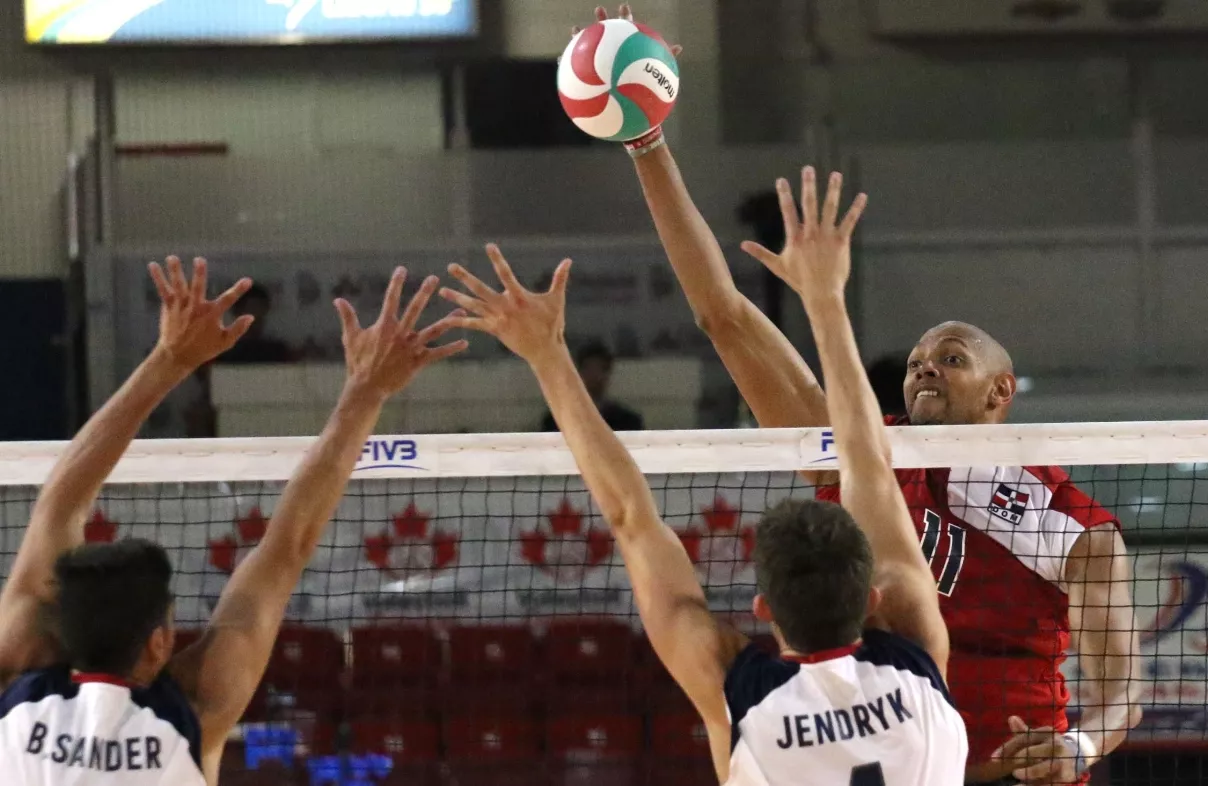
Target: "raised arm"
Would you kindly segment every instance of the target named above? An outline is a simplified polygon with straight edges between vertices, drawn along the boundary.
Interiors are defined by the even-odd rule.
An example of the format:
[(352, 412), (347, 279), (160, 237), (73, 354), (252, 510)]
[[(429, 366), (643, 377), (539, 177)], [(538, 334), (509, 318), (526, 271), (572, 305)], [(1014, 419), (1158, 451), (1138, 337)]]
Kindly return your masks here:
[[(839, 457), (842, 504), (847, 507), (870, 541), (884, 598), (877, 618), (891, 629), (918, 642), (930, 653), (942, 671), (947, 667), (948, 635), (940, 614), (935, 581), (918, 545), (917, 535), (891, 465), (890, 447), (877, 402), (862, 365), (846, 307), (844, 291), (850, 270), (850, 240), (867, 200), (860, 194), (842, 222), (837, 224), (842, 178), (833, 173), (820, 219), (814, 170), (808, 167), (803, 172), (804, 223), (798, 219), (790, 198), (785, 205), (787, 240), (785, 252), (779, 256), (756, 244), (746, 244), (746, 248), (801, 296), (814, 333), (830, 395), (827, 399)], [(788, 181), (780, 180), (776, 186), (781, 195), (789, 191)]]
[[(818, 381), (796, 349), (762, 311), (737, 289), (718, 241), (691, 198), (675, 160), (659, 129), (628, 146), (651, 216), (675, 274), (689, 302), (698, 325), (707, 334), (760, 426), (766, 428), (826, 426), (827, 422), (826, 398)], [(628, 3), (620, 8), (622, 18), (634, 19)], [(607, 13), (601, 8), (596, 9), (597, 19), (607, 19)]]
[(170, 391), (202, 365), (232, 346), (251, 324), (252, 316), (242, 317), (229, 327), (223, 325), (223, 315), (252, 283), (244, 278), (215, 301), (206, 300), (206, 262), (194, 259), (192, 282), (185, 279), (178, 257), (168, 257), (165, 271), (153, 263), (149, 269), (162, 301), (159, 338), (155, 348), (113, 396), (88, 421), (64, 451), (39, 494), (11, 572), (0, 596), (0, 688), (24, 670), (48, 665), (57, 657), (57, 646), (40, 621), (42, 608), (53, 600), (53, 564), (60, 555), (84, 543), (84, 524), (102, 485), (147, 418)]
[(203, 755), (210, 776), (229, 732), (243, 712), (265, 670), (287, 603), (342, 495), (354, 467), (387, 399), (406, 385), (426, 365), (465, 349), (464, 340), (435, 349), (426, 346), (452, 328), (452, 315), (416, 333), (414, 326), (438, 284), (435, 276), (428, 279), (400, 319), (397, 314), (406, 273), (400, 267), (391, 279), (377, 323), (362, 330), (351, 305), (343, 300), (335, 301), (342, 323), (347, 372), (345, 385), (335, 408), (316, 444), (311, 448), (287, 484), (260, 543), (237, 568), (224, 589), (203, 638), (177, 656), (169, 667), (191, 700), (201, 722)]
[(504, 290), (499, 294), (458, 265), (449, 270), (473, 295), (446, 289), (440, 293), (475, 316), (459, 319), (460, 326), (489, 333), (530, 364), (597, 506), (611, 527), (628, 572), (641, 619), (657, 655), (699, 710), (707, 725), (716, 763), (729, 762), (729, 726), (722, 691), (726, 670), (745, 643), (745, 637), (721, 625), (712, 617), (694, 568), (676, 533), (662, 521), (650, 488), (627, 450), (605, 423), (579, 377), (563, 338), (565, 293), (571, 261), (565, 259), (557, 269), (549, 293), (529, 293), (519, 283), (496, 246), (487, 250)]

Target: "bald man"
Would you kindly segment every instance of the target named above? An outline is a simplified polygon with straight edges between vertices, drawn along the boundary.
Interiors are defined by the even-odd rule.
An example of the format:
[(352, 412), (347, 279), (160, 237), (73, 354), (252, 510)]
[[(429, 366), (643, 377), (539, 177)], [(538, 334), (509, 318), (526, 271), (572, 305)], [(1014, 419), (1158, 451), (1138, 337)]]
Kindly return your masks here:
[[(1088, 780), (1087, 769), (1118, 746), (1141, 716), (1136, 703), (1139, 643), (1131, 606), (1129, 564), (1115, 518), (1072, 484), (1058, 467), (991, 467), (897, 471), (941, 596), (941, 609), (951, 635), (949, 685), (968, 727), (970, 747), (967, 783), (1069, 784)], [(762, 428), (818, 427), (829, 424), (825, 393), (799, 353), (762, 312), (736, 288), (721, 248), (687, 191), (670, 148), (660, 132), (626, 144), (663, 246), (700, 327), (704, 329)], [(950, 321), (927, 331), (911, 353), (904, 387), (908, 417), (888, 420), (891, 425), (991, 424), (1005, 422), (1017, 388), (1009, 355), (985, 330)], [(1073, 729), (1065, 711), (1070, 695), (1058, 668), (1071, 645), (1079, 654), (1083, 714)], [(802, 235), (801, 217), (787, 179), (776, 184), (789, 244)], [(813, 475), (820, 499), (839, 500), (835, 475)], [(813, 169), (802, 175), (806, 214), (818, 214)], [(742, 248), (776, 271), (780, 256), (752, 242)]]

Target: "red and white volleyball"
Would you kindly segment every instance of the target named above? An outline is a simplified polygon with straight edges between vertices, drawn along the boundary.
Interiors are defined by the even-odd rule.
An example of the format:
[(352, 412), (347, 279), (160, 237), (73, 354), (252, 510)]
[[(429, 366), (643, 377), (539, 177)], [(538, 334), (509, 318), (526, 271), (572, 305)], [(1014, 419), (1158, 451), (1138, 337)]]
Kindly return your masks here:
[(611, 19), (593, 24), (574, 36), (562, 56), (558, 73), (558, 90), (563, 107), (570, 118), (583, 131), (596, 138), (612, 141), (629, 141), (640, 137), (664, 122), (673, 109), (679, 94), (679, 74), (677, 62), (665, 40), (648, 26), (623, 19)]

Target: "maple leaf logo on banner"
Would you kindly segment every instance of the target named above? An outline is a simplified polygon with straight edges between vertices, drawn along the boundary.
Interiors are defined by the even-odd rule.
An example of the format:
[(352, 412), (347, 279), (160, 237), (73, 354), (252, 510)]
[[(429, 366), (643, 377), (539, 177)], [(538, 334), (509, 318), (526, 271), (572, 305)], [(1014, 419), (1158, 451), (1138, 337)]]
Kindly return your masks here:
[(731, 506), (725, 498), (718, 496), (710, 507), (702, 508), (701, 515), (704, 521), (704, 531), (693, 524), (678, 534), (690, 558), (710, 583), (732, 583), (735, 574), (751, 563), (755, 544), (755, 531), (753, 527), (741, 524), (741, 511)]
[(113, 543), (116, 539), (118, 524), (119, 523), (109, 520), (99, 508), (86, 523), (84, 529), (84, 537), (85, 543)]
[(430, 526), (430, 514), (421, 512), (412, 501), (403, 511), (393, 517), (392, 526), (377, 535), (367, 536), (364, 541), (366, 559), (390, 578), (398, 580), (418, 573), (430, 574), (439, 572), (457, 561), (459, 540), (456, 534), (436, 531), (432, 532)]
[(209, 541), (209, 564), (221, 571), (229, 575), (263, 537), (270, 519), (265, 518), (257, 506), (235, 522), (235, 533)]
[(568, 499), (563, 498), (557, 509), (546, 514), (548, 532), (541, 527), (521, 535), (521, 556), (527, 562), (558, 581), (572, 581), (580, 579), (589, 571), (597, 567), (611, 556), (613, 545), (612, 536), (606, 531), (590, 528), (584, 531), (584, 514), (572, 506)]

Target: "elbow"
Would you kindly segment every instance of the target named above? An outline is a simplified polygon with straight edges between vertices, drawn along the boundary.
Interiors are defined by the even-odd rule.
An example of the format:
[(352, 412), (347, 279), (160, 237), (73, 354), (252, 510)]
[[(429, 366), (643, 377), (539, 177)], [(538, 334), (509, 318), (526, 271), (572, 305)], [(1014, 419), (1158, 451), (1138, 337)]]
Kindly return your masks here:
[(743, 330), (744, 315), (743, 298), (737, 289), (709, 299), (700, 307), (693, 306), (693, 315), (696, 326), (711, 339), (733, 335)]

